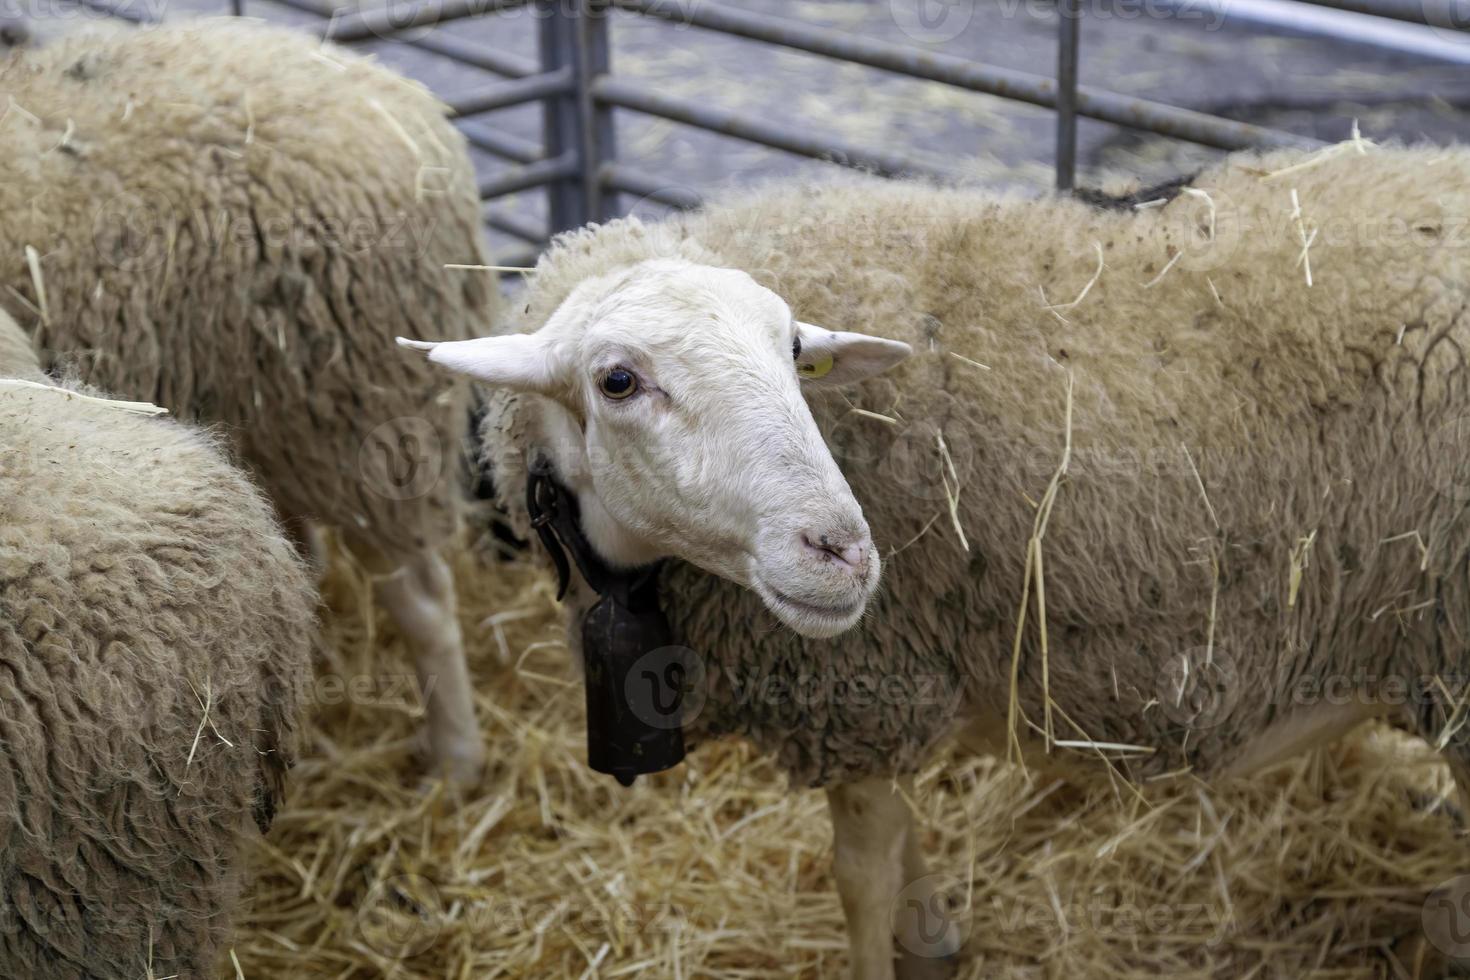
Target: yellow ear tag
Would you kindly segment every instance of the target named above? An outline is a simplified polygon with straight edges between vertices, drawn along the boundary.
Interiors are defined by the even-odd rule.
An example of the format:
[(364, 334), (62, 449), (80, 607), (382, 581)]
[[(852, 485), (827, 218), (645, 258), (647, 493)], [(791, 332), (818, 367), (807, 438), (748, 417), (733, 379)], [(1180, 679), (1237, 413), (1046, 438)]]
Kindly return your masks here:
[(831, 371), (834, 364), (834, 358), (828, 354), (811, 363), (799, 364), (797, 370), (802, 377), (813, 378), (823, 377)]

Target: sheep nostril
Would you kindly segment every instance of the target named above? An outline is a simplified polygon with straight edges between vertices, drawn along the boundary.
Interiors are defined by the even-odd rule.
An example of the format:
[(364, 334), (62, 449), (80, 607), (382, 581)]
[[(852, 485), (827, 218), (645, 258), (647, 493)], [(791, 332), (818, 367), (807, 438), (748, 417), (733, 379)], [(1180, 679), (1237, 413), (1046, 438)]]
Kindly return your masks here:
[(814, 535), (804, 532), (801, 536), (802, 545), (822, 560), (840, 565), (847, 571), (860, 575), (865, 574), (868, 563), (869, 545), (865, 542), (853, 543), (835, 542), (827, 535)]
[(863, 570), (867, 564), (868, 548), (864, 543), (849, 546), (836, 553), (839, 558), (855, 570)]

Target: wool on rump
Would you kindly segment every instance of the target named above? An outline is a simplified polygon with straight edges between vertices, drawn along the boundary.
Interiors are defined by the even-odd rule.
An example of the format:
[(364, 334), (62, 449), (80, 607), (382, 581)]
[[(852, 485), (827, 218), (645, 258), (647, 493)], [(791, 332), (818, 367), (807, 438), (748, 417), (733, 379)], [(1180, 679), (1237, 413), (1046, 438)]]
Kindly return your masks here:
[(0, 311), (0, 705), (0, 976), (56, 979), (213, 975), (242, 885), (242, 844), (269, 825), (296, 754), (315, 633), (315, 593), (305, 569), (257, 487), (229, 461), (217, 440), (191, 426), (107, 404), (104, 393), (72, 383), (62, 388), (42, 374), (23, 332)]

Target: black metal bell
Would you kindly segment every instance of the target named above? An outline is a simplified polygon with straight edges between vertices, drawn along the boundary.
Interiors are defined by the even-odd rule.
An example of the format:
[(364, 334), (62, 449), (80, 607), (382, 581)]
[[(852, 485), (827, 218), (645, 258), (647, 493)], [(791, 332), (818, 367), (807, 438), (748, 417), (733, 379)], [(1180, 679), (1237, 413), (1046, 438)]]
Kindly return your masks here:
[(595, 553), (581, 532), (575, 498), (553, 478), (544, 456), (533, 463), (527, 482), (527, 507), (532, 524), (556, 567), (559, 582), (558, 601), (564, 596), (570, 580), (570, 566), (561, 548), (565, 545), (589, 586), (602, 598), (585, 616), (582, 630), (589, 766), (595, 771), (613, 775), (623, 787), (632, 785), (637, 775), (661, 771), (678, 764), (686, 756), (682, 732), (683, 697), (690, 682), (687, 651), (671, 645), (671, 630), (657, 600), (658, 564), (629, 571), (612, 571)]
[(677, 765), (686, 756), (682, 730), (682, 688), (660, 683), (658, 651), (670, 648), (671, 640), (669, 624), (657, 604), (635, 603), (640, 608), (630, 608), (612, 594), (599, 601), (588, 613), (583, 624), (583, 639), (589, 764), (592, 770), (613, 775), (624, 787), (632, 784), (637, 775), (661, 771)]

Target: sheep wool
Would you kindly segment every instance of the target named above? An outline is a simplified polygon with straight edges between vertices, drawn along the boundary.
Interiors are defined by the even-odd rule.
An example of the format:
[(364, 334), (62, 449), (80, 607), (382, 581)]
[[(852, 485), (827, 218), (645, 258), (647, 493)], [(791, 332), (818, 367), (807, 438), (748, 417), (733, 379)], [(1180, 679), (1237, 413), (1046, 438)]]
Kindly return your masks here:
[(0, 117), (7, 173), (0, 185), (0, 302), (32, 335), (45, 364), (123, 397), (153, 401), (184, 419), (219, 423), (287, 518), (311, 518), (339, 527), (393, 559), (439, 546), (455, 529), (460, 441), (467, 424), (463, 386), (413, 360), (395, 356), (393, 336), (467, 337), (487, 330), (497, 299), (494, 275), (445, 266), (485, 264), (478, 195), (463, 140), (429, 91), (349, 52), (291, 31), (232, 19), (78, 36), (15, 52), (0, 63), (0, 87), (10, 106)]
[[(1049, 746), (1054, 756), (1101, 757), (1137, 778), (1189, 769), (1203, 776), (1240, 762), (1255, 735), (1290, 732), (1334, 697), (1379, 702), (1421, 733), (1437, 738), (1463, 696), (1470, 617), (1469, 429), (1466, 218), (1470, 218), (1470, 151), (1350, 143), (1318, 154), (1235, 155), (1151, 206), (1108, 211), (1077, 202), (869, 181), (779, 187), (652, 227), (629, 219), (565, 236), (537, 267), (518, 328), (535, 330), (582, 279), (660, 255), (743, 269), (788, 301), (797, 319), (907, 341), (917, 354), (889, 374), (843, 391), (809, 393), (810, 408), (863, 509), (885, 561), (884, 584), (860, 627), (832, 641), (804, 640), (778, 627), (754, 594), (687, 566), (665, 572), (664, 601), (677, 630), (708, 667), (708, 691), (690, 733), (748, 736), (804, 783), (825, 784), (915, 769), (961, 713), (990, 731), (990, 748)], [(507, 507), (516, 508), (535, 399), (499, 396), (483, 436)], [(1460, 776), (1470, 762), (1463, 738), (1445, 748)]]
[(0, 313), (0, 705), (0, 976), (62, 980), (150, 976), (212, 976), (241, 884), (240, 835), (268, 826), (293, 759), (310, 666), (315, 598), (304, 568), (276, 523), (266, 501), (208, 437), (185, 425), (38, 388), (5, 385), (6, 379), (44, 380), (18, 328)]

